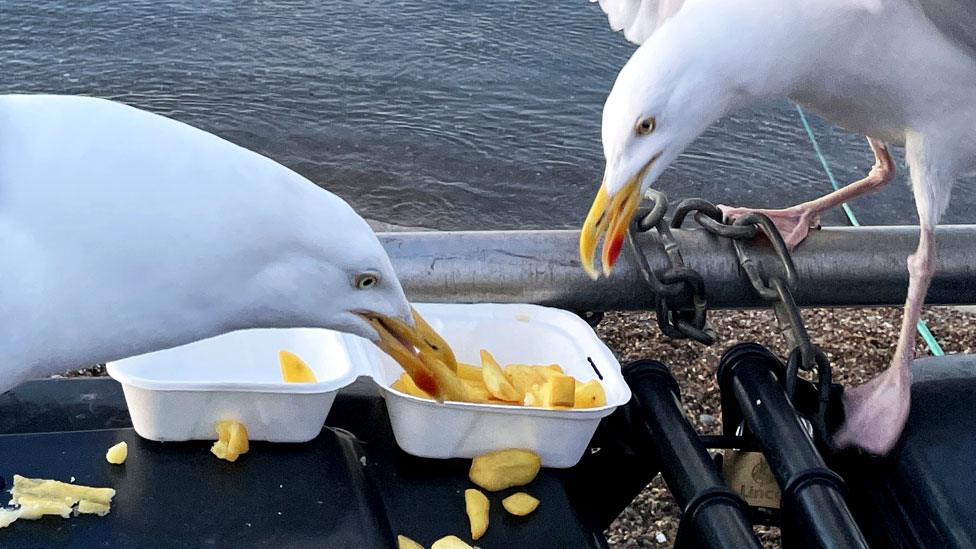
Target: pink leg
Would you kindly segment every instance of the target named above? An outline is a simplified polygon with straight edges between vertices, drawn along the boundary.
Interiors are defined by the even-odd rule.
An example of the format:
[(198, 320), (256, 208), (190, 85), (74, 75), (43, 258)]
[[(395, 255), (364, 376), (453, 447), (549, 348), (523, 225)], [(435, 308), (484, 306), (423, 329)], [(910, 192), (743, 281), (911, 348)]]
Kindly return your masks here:
[(910, 280), (903, 320), (894, 357), (889, 367), (869, 382), (845, 391), (843, 401), (846, 417), (845, 422), (834, 436), (834, 445), (839, 448), (855, 446), (877, 455), (886, 455), (899, 439), (908, 416), (910, 403), (911, 367), (914, 356), (915, 330), (934, 269), (936, 255), (933, 225), (923, 223), (918, 249), (908, 260)]
[(817, 199), (788, 208), (779, 210), (736, 208), (720, 205), (718, 206), (729, 220), (754, 211), (768, 215), (779, 230), (788, 246), (792, 249), (806, 238), (810, 228), (819, 226), (821, 214), (830, 208), (853, 199), (888, 183), (893, 177), (895, 170), (894, 164), (884, 143), (869, 137), (868, 142), (875, 156), (875, 164), (866, 177), (845, 187)]

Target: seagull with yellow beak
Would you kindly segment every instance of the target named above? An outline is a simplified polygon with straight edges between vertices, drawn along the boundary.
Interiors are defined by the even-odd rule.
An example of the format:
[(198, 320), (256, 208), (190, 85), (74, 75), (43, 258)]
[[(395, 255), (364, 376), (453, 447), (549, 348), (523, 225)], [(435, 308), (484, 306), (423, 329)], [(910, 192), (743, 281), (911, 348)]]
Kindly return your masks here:
[(456, 362), (450, 348), (409, 305), (384, 248), (368, 225), (345, 201), (274, 161), (191, 126), (115, 102), (87, 97), (39, 95), (0, 95), (0, 393), (25, 380), (175, 346), (241, 329), (307, 327), (332, 329), (368, 338), (394, 357), (424, 390), (439, 398), (457, 400)]
[[(580, 234), (581, 263), (590, 276), (609, 275), (620, 253), (622, 242), (643, 193), (692, 141), (723, 116), (745, 106), (787, 98), (868, 139), (875, 156), (875, 166), (865, 178), (827, 196), (783, 210), (766, 210), (791, 247), (800, 243), (823, 211), (889, 182), (894, 170), (887, 144), (903, 145), (921, 227), (918, 249), (908, 260), (909, 282), (903, 321), (891, 365), (875, 379), (844, 392), (845, 421), (831, 441), (838, 447), (858, 447), (876, 454), (886, 454), (897, 442), (908, 417), (915, 328), (936, 263), (934, 228), (947, 207), (954, 182), (961, 176), (976, 173), (976, 3), (964, 0), (599, 0), (613, 27), (640, 46), (618, 75), (604, 107), (602, 137), (606, 162), (605, 176)], [(726, 216), (735, 217), (750, 209), (725, 207)], [(596, 250), (602, 238), (601, 271), (595, 268)]]

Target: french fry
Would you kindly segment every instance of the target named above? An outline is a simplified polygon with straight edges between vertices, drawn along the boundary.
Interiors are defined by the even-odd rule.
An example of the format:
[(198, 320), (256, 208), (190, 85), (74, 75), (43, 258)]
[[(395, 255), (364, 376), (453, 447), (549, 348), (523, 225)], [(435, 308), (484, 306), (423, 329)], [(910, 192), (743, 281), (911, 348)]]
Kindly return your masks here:
[(110, 447), (106, 453), (106, 461), (111, 464), (116, 464), (116, 465), (124, 463), (127, 458), (128, 453), (126, 441), (122, 441)]
[(489, 491), (499, 491), (510, 487), (524, 485), (530, 483), (538, 473), (541, 467), (541, 457), (533, 451), (518, 449), (507, 449), (488, 453), (473, 458), (469, 473), (469, 479), (475, 484)]
[(545, 384), (546, 378), (541, 372), (539, 368), (522, 364), (513, 364), (505, 367), (504, 372), (511, 383), (522, 393), (530, 391), (532, 386), (537, 384), (540, 385)]
[(280, 367), (283, 379), (286, 383), (316, 383), (317, 380), (311, 368), (298, 356), (288, 351), (283, 350), (279, 352), (279, 359)]
[(478, 380), (470, 380), (462, 378), (461, 381), (465, 386), (467, 392), (467, 396), (470, 402), (479, 403), (491, 403), (495, 401), (480, 377)]
[(403, 535), (398, 535), (397, 537), (398, 549), (424, 549), (423, 546), (418, 543), (410, 538)]
[(574, 408), (588, 408), (606, 406), (606, 395), (599, 381), (593, 380), (586, 383), (578, 384), (575, 390), (574, 403)]
[(576, 382), (574, 378), (570, 376), (556, 374), (550, 377), (542, 388), (542, 406), (547, 407), (573, 407), (575, 400), (575, 386)]
[[(514, 363), (502, 368), (488, 350), (481, 349), (482, 367), (466, 363), (457, 363), (457, 372), (453, 372), (440, 361), (425, 361), (425, 370), (431, 377), (431, 383), (442, 389), (448, 400), (459, 402), (483, 403), (513, 406), (543, 407), (555, 409), (588, 408), (606, 406), (606, 396), (600, 381), (594, 380), (584, 383), (566, 374), (559, 364), (537, 365)], [(391, 385), (399, 391), (420, 398), (433, 399), (432, 395), (420, 388), (409, 375), (405, 374)]]
[(505, 375), (501, 368), (489, 352), (485, 350), (481, 350), (482, 368), (482, 377), (489, 393), (497, 399), (509, 402), (518, 402), (522, 400), (522, 395), (518, 392)]
[(19, 511), (15, 516), (7, 514), (5, 519), (15, 520), (19, 518), (26, 519), (37, 519), (44, 515), (59, 515), (64, 518), (69, 518), (75, 505), (78, 513), (95, 514), (103, 516), (109, 512), (112, 499), (116, 493), (114, 489), (91, 487), (45, 479), (30, 479), (16, 474), (13, 476), (14, 486), (10, 491), (11, 495), (10, 505), (20, 505)]
[(459, 538), (453, 535), (449, 535), (439, 539), (432, 544), (431, 549), (473, 549), (471, 546)]
[(473, 381), (482, 381), (482, 373), (480, 367), (465, 363), (460, 363), (459, 361), (457, 373), (460, 378)]
[(408, 374), (404, 373), (391, 385), (392, 388), (403, 393), (420, 398), (431, 400), (434, 400), (430, 395), (418, 387), (412, 378)]
[(482, 492), (476, 489), (466, 489), (464, 494), (466, 513), (469, 519), (471, 535), (472, 539), (476, 541), (483, 536), (487, 529), (489, 524), (489, 500)]
[(518, 516), (525, 516), (533, 512), (539, 506), (539, 500), (528, 494), (523, 492), (517, 492), (503, 499), (502, 504), (503, 508), (511, 514)]

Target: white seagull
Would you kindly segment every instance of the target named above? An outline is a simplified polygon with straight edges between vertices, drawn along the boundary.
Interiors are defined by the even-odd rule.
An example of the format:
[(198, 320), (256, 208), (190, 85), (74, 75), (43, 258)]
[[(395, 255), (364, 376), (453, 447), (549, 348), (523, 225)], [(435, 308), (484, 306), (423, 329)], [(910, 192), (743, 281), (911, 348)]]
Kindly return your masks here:
[[(966, 0), (599, 0), (613, 27), (640, 46), (618, 75), (604, 107), (602, 135), (606, 164), (604, 179), (582, 230), (579, 250), (584, 267), (595, 278), (594, 257), (601, 235), (603, 273), (609, 274), (630, 221), (644, 192), (679, 154), (710, 125), (737, 107), (786, 97), (846, 128), (866, 136), (875, 156), (875, 166), (865, 178), (824, 197), (783, 210), (766, 210), (792, 247), (801, 242), (823, 211), (887, 183), (895, 170), (887, 149), (889, 144), (904, 146), (921, 228), (918, 249), (907, 261), (910, 280), (899, 339), (890, 367), (873, 380), (844, 392), (845, 421), (833, 437), (836, 448), (856, 446), (875, 454), (887, 454), (899, 438), (909, 411), (914, 332), (935, 265), (934, 229), (949, 201), (951, 188), (958, 177), (976, 172), (976, 3)], [(731, 218), (751, 210), (725, 207)]]
[(409, 306), (388, 256), (370, 227), (344, 201), (274, 161), (191, 126), (115, 102), (85, 97), (39, 95), (0, 95), (0, 393), (27, 379), (166, 348), (244, 328), (322, 327), (352, 333), (374, 341), (422, 383), (428, 362), (453, 363), (451, 351)]

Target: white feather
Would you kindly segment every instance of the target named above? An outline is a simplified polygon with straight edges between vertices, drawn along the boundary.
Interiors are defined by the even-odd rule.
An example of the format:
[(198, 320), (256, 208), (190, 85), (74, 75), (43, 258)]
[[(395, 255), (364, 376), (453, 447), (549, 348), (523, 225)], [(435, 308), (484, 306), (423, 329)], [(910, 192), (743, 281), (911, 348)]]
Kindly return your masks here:
[(636, 44), (642, 44), (665, 22), (672, 16), (680, 10), (687, 0), (591, 0), (591, 2), (599, 1), (600, 7), (607, 15), (611, 28), (615, 31), (623, 31), (626, 39)]
[[(241, 328), (301, 326), (335, 328), (368, 336), (375, 335), (350, 310), (372, 310), (408, 320), (408, 305), (382, 246), (364, 221), (345, 202), (271, 160), (188, 125), (113, 102), (83, 97), (29, 95), (0, 97), (0, 369), (0, 392), (28, 376), (37, 376), (168, 347)], [(373, 290), (356, 291), (351, 284), (356, 272), (369, 270), (382, 274), (384, 282)]]

